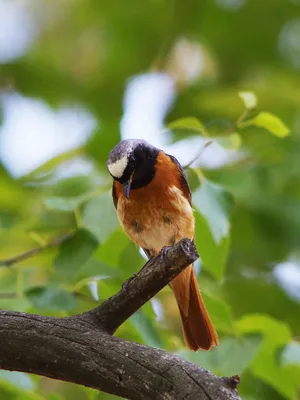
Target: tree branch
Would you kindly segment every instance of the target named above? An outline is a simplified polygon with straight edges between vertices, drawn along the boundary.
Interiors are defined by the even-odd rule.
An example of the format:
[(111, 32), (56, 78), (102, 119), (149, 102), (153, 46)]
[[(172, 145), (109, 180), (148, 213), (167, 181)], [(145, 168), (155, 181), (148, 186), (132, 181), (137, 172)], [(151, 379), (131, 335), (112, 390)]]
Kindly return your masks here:
[(118, 293), (98, 307), (86, 313), (65, 318), (55, 318), (0, 310), (0, 369), (23, 371), (79, 384), (131, 399), (164, 399), (235, 400), (239, 398), (236, 389), (238, 377), (220, 378), (197, 366), (187, 362), (176, 356), (163, 351), (123, 340), (109, 335), (123, 322), (173, 278), (198, 257), (194, 246), (189, 240), (185, 239), (153, 259)]
[(43, 250), (46, 248), (50, 248), (55, 247), (60, 245), (67, 240), (74, 236), (74, 232), (70, 232), (66, 234), (55, 238), (43, 246), (38, 246), (18, 255), (7, 259), (1, 260), (0, 261), (0, 267), (9, 267), (19, 262), (34, 256), (38, 254)]
[(143, 268), (134, 277), (130, 279), (123, 285), (124, 289), (120, 291), (115, 295), (103, 303), (98, 307), (88, 313), (89, 319), (92, 314), (98, 321), (98, 325), (111, 334), (127, 319), (132, 315), (144, 304), (165, 286), (186, 267), (198, 259), (199, 256), (193, 243), (189, 239), (184, 239), (176, 244), (172, 247), (149, 260)]

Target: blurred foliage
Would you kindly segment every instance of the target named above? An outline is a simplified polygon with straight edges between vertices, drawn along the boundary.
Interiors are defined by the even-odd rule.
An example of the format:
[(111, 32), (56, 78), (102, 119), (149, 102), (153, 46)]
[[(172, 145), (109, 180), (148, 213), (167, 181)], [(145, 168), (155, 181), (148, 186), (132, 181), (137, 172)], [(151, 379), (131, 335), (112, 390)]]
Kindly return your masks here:
[[(201, 258), (200, 283), (209, 311), (219, 333), (221, 345), (210, 352), (191, 353), (184, 349), (175, 301), (168, 287), (125, 323), (116, 334), (121, 337), (172, 351), (218, 374), (241, 374), (240, 394), (244, 400), (298, 399), (300, 391), (300, 314), (299, 301), (280, 286), (273, 273), (275, 266), (282, 262), (299, 258), (300, 212), (299, 72), (286, 56), (290, 51), (278, 52), (280, 30), (300, 12), (299, 2), (279, 0), (226, 0), (204, 1), (156, 0), (119, 2), (27, 0), (28, 5), (38, 22), (40, 30), (33, 44), (22, 57), (0, 66), (0, 87), (5, 90), (10, 87), (26, 96), (43, 100), (55, 109), (65, 104), (83, 105), (98, 121), (97, 129), (87, 144), (76, 150), (60, 155), (26, 176), (15, 180), (0, 166), (0, 257), (6, 259), (38, 246), (42, 248), (35, 256), (0, 269), (0, 308), (59, 316), (69, 315), (90, 309), (117, 291), (122, 283), (145, 263), (142, 256), (119, 227), (109, 189), (111, 183), (105, 165), (109, 150), (120, 140), (119, 128), (125, 84), (132, 76), (151, 70), (166, 71), (176, 80), (177, 99), (168, 115), (166, 124), (173, 132), (173, 141), (197, 135), (233, 151), (241, 150), (243, 157), (215, 170), (196, 167), (186, 169), (193, 190), (196, 221), (196, 242)], [(0, 371), (0, 398), (7, 400), (109, 399), (114, 397), (70, 384), (15, 372)], [(202, 48), (205, 62), (202, 73), (190, 81), (176, 64), (176, 42), (183, 37)], [(89, 174), (57, 178), (56, 170), (79, 156), (83, 157), (94, 166)], [(70, 232), (74, 234), (58, 247), (47, 246), (53, 239)]]

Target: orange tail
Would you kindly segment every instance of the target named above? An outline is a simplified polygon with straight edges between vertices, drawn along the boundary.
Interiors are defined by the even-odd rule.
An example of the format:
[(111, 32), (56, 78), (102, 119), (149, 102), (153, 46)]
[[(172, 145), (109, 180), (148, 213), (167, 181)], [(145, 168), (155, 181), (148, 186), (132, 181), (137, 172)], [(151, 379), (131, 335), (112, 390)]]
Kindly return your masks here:
[(210, 319), (202, 297), (198, 287), (197, 279), (192, 264), (171, 281), (170, 285), (175, 295), (181, 316), (183, 332), (186, 345), (190, 349), (196, 351), (201, 348), (207, 350), (208, 350), (213, 346), (218, 344), (218, 336)]

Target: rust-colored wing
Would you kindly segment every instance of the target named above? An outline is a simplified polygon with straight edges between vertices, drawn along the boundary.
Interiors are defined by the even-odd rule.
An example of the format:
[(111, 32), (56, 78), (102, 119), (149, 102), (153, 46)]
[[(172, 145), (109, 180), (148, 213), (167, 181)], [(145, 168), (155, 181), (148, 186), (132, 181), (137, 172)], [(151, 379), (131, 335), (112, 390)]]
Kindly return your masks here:
[(173, 156), (172, 155), (168, 155), (177, 167), (179, 171), (180, 175), (180, 189), (181, 189), (183, 193), (189, 201), (190, 205), (192, 204), (192, 196), (189, 184), (188, 183), (186, 175), (181, 165), (177, 159)]

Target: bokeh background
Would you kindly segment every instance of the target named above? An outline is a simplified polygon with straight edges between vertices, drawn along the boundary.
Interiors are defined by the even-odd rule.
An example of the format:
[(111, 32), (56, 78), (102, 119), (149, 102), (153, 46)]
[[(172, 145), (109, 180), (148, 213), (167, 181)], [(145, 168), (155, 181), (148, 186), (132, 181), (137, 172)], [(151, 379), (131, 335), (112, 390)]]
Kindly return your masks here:
[[(142, 1), (52, 0), (0, 0), (0, 258), (4, 260), (36, 247), (44, 248), (34, 256), (6, 267), (3, 262), (0, 268), (0, 308), (58, 316), (64, 316), (90, 309), (117, 291), (123, 282), (144, 264), (143, 257), (120, 229), (110, 195), (111, 180), (104, 166), (110, 149), (122, 138), (134, 137), (143, 138), (173, 154), (185, 165), (199, 155), (187, 172), (194, 195), (194, 204), (197, 223), (196, 241), (202, 261), (196, 265), (200, 286), (221, 341), (220, 347), (209, 352), (190, 353), (184, 349), (177, 308), (169, 289), (165, 289), (124, 324), (117, 333), (120, 337), (172, 351), (218, 374), (241, 374), (240, 396), (245, 400), (299, 399), (300, 387), (300, 244), (300, 0), (146, 0)], [(115, 397), (74, 385), (29, 375), (0, 371), (0, 398), (6, 400), (76, 400), (111, 399)], [(272, 112), (289, 127), (291, 134), (285, 138), (275, 122), (265, 121), (269, 131), (251, 124), (247, 127), (238, 123), (240, 116), (252, 119), (261, 111)], [(258, 100), (256, 110), (245, 111), (245, 105), (239, 95), (241, 91), (254, 91)], [(48, 247), (52, 240), (63, 235), (71, 237), (59, 246)]]

